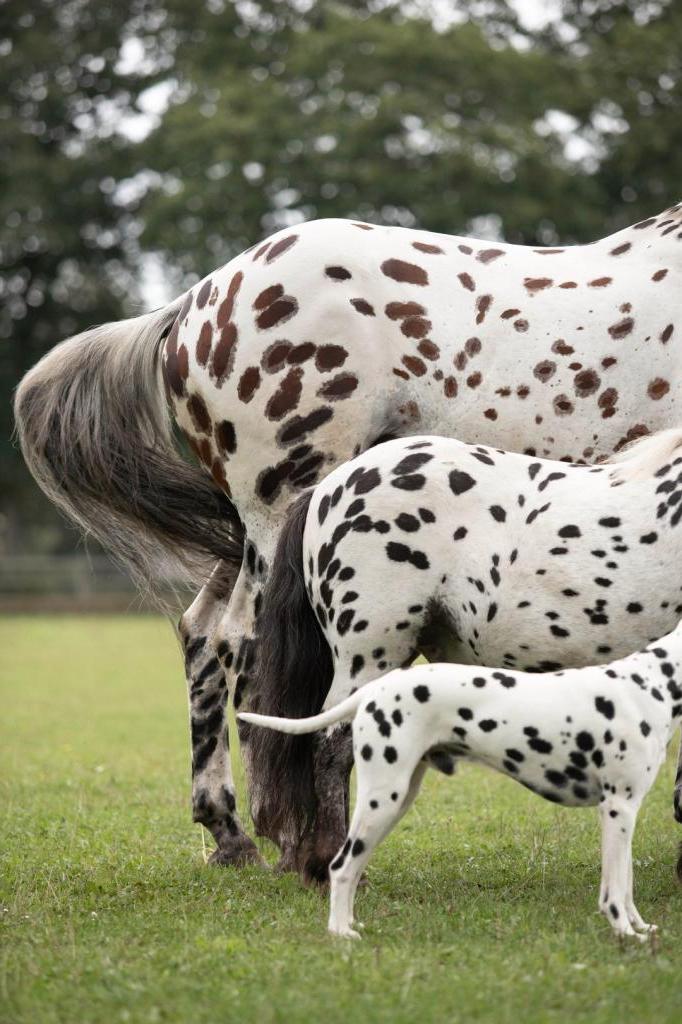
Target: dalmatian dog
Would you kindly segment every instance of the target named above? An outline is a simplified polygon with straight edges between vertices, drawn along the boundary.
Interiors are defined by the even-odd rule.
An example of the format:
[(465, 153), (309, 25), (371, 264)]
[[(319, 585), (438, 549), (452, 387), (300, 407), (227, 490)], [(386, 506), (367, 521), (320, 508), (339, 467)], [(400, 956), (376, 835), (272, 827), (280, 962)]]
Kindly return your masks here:
[[(213, 861), (228, 865), (259, 858), (236, 814), (225, 723), (228, 693), (236, 706), (251, 705), (260, 606), (284, 513), (294, 498), (339, 465), (386, 438), (432, 433), (558, 459), (595, 463), (635, 438), (682, 421), (678, 345), (682, 240), (682, 203), (615, 234), (583, 247), (533, 248), (345, 220), (320, 220), (285, 229), (231, 260), (160, 311), (86, 332), (59, 345), (25, 376), (14, 404), (18, 433), (28, 467), (47, 494), (69, 517), (108, 548), (149, 589), (180, 573), (201, 591), (181, 620), (191, 717), (194, 818), (211, 830), (217, 845)], [(240, 732), (256, 829), (281, 845), (284, 866), (306, 868), (300, 833), (282, 830), (271, 790), (260, 782), (246, 726)], [(174, 442), (173, 426), (182, 432), (200, 465), (184, 461)]]
[[(293, 506), (285, 523), (265, 594), (262, 617), (262, 651), (256, 689), (258, 712), (295, 719), (334, 707), (381, 674), (409, 664), (420, 653), (434, 660), (544, 673), (605, 662), (633, 651), (670, 630), (682, 614), (682, 434), (678, 428), (641, 440), (611, 462), (594, 467), (552, 461), (437, 437), (399, 439), (381, 444), (339, 468)], [(338, 744), (338, 760), (329, 762), (328, 736), (287, 739), (263, 729), (251, 739), (261, 779), (269, 783), (279, 802), (278, 812), (306, 833), (319, 806), (330, 831), (316, 870), (321, 881), (345, 830), (352, 751), (348, 742)], [(318, 778), (314, 770), (316, 743), (321, 745), (325, 769)], [(554, 680), (545, 674), (533, 690), (535, 702)], [(679, 789), (675, 798), (675, 816), (682, 821)]]
[(643, 651), (609, 664), (534, 675), (518, 671), (494, 671), (459, 665), (435, 664), (394, 671), (358, 690), (340, 704), (315, 717), (299, 720), (241, 714), (246, 722), (292, 734), (307, 733), (351, 720), (357, 779), (357, 802), (348, 834), (331, 867), (330, 933), (348, 938), (360, 938), (353, 928), (354, 899), (359, 879), (378, 843), (386, 836), (415, 800), (432, 755), (444, 752), (493, 767), (550, 801), (571, 807), (599, 806), (602, 836), (602, 872), (599, 905), (617, 935), (643, 938), (656, 927), (644, 922), (633, 902), (632, 839), (639, 808), (665, 759), (667, 746), (682, 717), (682, 627), (678, 627)]

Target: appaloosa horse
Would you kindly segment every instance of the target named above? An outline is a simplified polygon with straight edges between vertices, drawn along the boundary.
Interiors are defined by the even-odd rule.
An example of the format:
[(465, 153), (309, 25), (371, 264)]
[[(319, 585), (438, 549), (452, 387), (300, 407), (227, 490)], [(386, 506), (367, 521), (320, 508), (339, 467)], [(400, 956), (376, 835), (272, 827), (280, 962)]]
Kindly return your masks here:
[[(261, 593), (283, 513), (294, 496), (339, 464), (387, 437), (420, 433), (441, 434), (556, 458), (595, 461), (637, 437), (681, 421), (679, 349), (675, 343), (682, 281), (682, 203), (594, 244), (567, 248), (533, 248), (340, 220), (319, 220), (282, 231), (228, 263), (162, 310), (86, 332), (55, 348), (23, 379), (16, 397), (16, 422), (27, 465), (51, 499), (148, 581), (179, 562), (197, 582), (205, 580), (207, 558), (220, 559), (215, 575), (182, 618), (192, 723), (194, 818), (210, 829), (219, 845), (213, 859), (224, 864), (258, 857), (235, 814), (225, 723), (226, 693), (232, 690), (236, 706), (247, 697), (254, 656), (252, 639)], [(268, 825), (266, 796), (249, 761), (247, 732), (242, 737), (256, 826), (282, 847), (284, 864), (297, 864), (299, 836), (280, 834)], [(172, 445), (170, 412), (212, 478), (183, 461)]]

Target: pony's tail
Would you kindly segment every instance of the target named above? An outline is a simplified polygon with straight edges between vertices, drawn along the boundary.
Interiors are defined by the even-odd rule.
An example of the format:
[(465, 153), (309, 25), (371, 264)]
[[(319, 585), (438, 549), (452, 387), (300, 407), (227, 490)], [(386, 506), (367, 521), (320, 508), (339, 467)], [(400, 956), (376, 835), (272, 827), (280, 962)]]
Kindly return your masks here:
[(204, 471), (184, 460), (173, 444), (171, 421), (159, 365), (162, 345), (181, 313), (182, 297), (164, 308), (138, 317), (88, 330), (59, 344), (25, 375), (17, 390), (14, 407), (17, 431), (26, 465), (43, 491), (83, 532), (96, 538), (126, 569), (138, 585), (160, 596), (162, 578), (204, 583), (209, 566), (217, 560), (241, 561), (242, 531), (236, 511), (225, 494)]
[[(263, 596), (263, 603), (258, 622), (258, 655), (250, 708), (271, 717), (304, 718), (320, 711), (331, 685), (333, 673), (332, 654), (309, 599), (304, 578), (303, 553), (303, 535), (312, 494), (311, 490), (300, 496), (288, 511)], [(313, 770), (313, 741), (311, 736), (284, 736), (268, 729), (249, 729), (249, 751), (253, 776), (258, 786), (251, 792), (251, 808), (257, 830), (271, 837), (301, 835), (313, 824), (316, 805)]]
[(274, 717), (266, 715), (244, 712), (237, 715), (238, 719), (257, 726), (292, 735), (302, 735), (314, 732), (332, 725), (353, 720), (360, 702), (367, 695), (364, 691), (358, 690), (342, 702), (315, 716), (299, 719)]

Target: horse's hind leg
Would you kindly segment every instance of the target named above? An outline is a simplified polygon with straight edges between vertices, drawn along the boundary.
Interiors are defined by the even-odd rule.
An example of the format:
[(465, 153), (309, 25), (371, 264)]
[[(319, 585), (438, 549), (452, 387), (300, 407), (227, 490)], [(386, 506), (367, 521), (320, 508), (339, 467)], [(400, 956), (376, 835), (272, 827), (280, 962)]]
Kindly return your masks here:
[(192, 754), (192, 804), (193, 820), (205, 826), (214, 837), (217, 847), (209, 862), (223, 865), (262, 861), (255, 844), (244, 832), (236, 811), (235, 792), (231, 768), (226, 716), (227, 688), (225, 669), (230, 669), (234, 656), (228, 645), (217, 641), (217, 626), (224, 613), (228, 590), (220, 587), (220, 566), (218, 566), (209, 584), (205, 586), (183, 616), (179, 627), (184, 646), (190, 713)]

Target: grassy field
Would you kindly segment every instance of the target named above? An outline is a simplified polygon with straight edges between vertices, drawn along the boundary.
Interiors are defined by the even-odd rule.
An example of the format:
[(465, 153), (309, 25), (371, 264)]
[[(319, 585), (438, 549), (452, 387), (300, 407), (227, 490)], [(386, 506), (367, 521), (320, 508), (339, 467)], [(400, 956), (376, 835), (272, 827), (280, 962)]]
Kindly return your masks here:
[(679, 831), (671, 816), (672, 755), (641, 815), (635, 846), (637, 901), (644, 917), (662, 926), (657, 946), (619, 945), (596, 910), (600, 844), (595, 812), (557, 809), (495, 774), (467, 766), (454, 779), (430, 778), (415, 808), (375, 855), (357, 907), (367, 925), (364, 941), (348, 947), (325, 937), (326, 899), (300, 888), (296, 880), (255, 869), (238, 872), (204, 866), (201, 831), (190, 822), (185, 692), (178, 651), (169, 626), (153, 618), (7, 618), (0, 620), (2, 702), (0, 757), (2, 875), (0, 894), (0, 1021), (5, 1024), (112, 1024), (116, 1022), (344, 1022), (591, 1022), (678, 1022), (682, 1011), (682, 894), (672, 874)]

